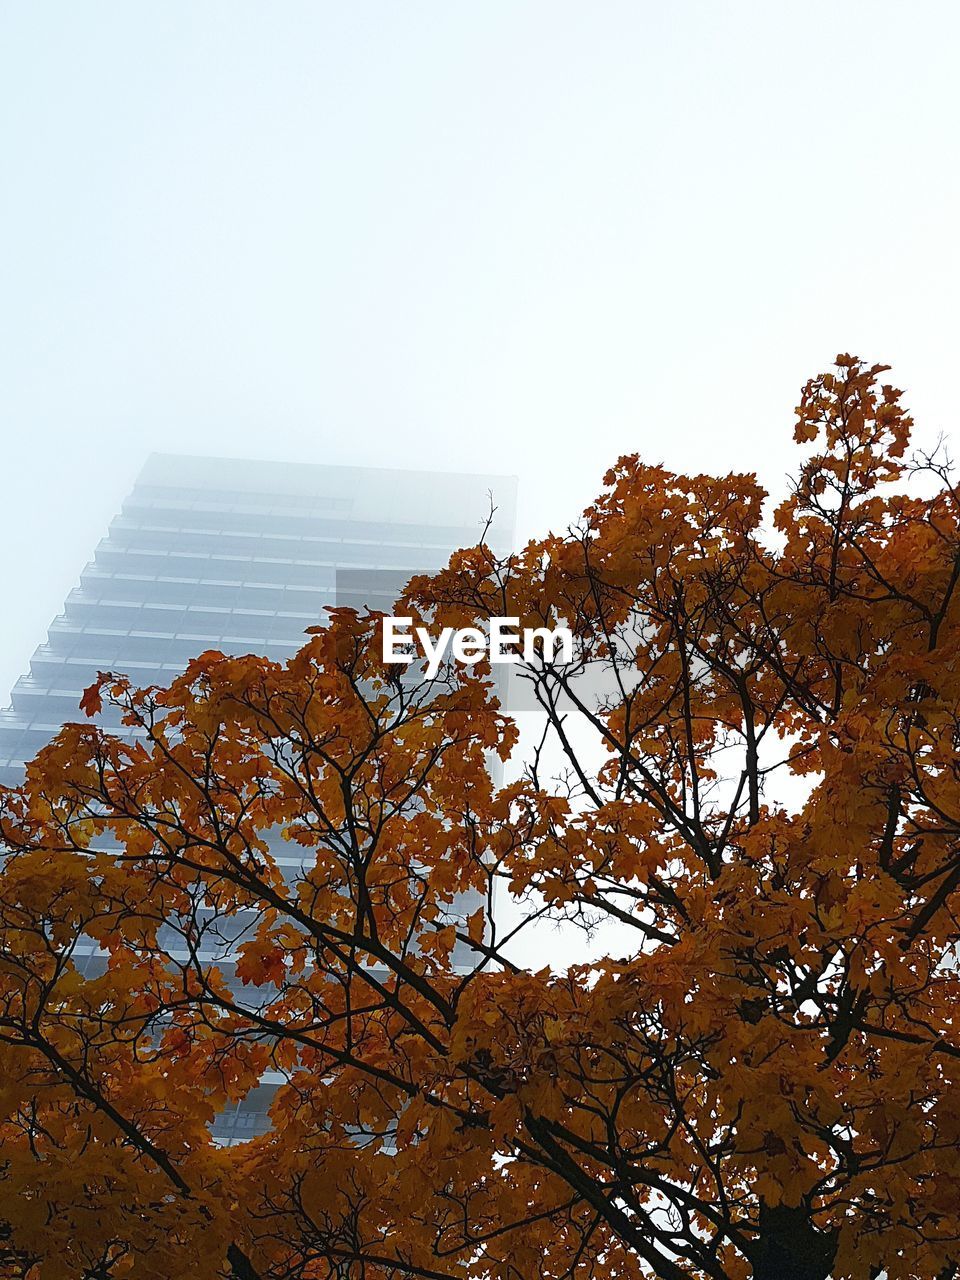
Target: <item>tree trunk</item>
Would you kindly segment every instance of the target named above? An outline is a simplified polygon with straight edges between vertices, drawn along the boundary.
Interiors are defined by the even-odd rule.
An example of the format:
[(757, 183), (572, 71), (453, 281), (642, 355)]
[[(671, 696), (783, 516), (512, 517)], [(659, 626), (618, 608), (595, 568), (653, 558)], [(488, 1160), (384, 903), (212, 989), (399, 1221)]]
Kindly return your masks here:
[(759, 1218), (759, 1234), (753, 1256), (753, 1280), (828, 1280), (836, 1250), (836, 1236), (832, 1233), (825, 1233), (813, 1227), (806, 1209), (782, 1205), (771, 1207), (761, 1204)]

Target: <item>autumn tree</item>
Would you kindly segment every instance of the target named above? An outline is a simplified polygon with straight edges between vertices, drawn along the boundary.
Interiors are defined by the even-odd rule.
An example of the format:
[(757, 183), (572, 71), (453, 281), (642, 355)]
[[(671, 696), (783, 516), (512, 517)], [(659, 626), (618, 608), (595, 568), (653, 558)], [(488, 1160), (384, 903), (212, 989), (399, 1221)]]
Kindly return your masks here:
[[(954, 1277), (960, 1268), (960, 994), (954, 957), (960, 931), (960, 494), (937, 456), (908, 463), (910, 420), (880, 367), (841, 355), (835, 370), (807, 383), (797, 413), (798, 477), (775, 509), (753, 475), (685, 476), (623, 457), (578, 525), (499, 560), (483, 545), (458, 553), (442, 573), (412, 581), (399, 610), (432, 630), (510, 615), (526, 626), (570, 625), (577, 640), (572, 666), (536, 659), (513, 672), (539, 706), (543, 734), (518, 764), (518, 732), (484, 665), (449, 665), (433, 683), (382, 664), (379, 616), (337, 609), (287, 665), (205, 652), (166, 690), (104, 674), (83, 698), (88, 722), (67, 725), (3, 798), (0, 903), (0, 1277), (36, 1280), (328, 1280), (594, 1280), (852, 1280)], [(267, 1134), (225, 1149), (210, 1137), (217, 1111), (255, 1089), (267, 1070), (282, 1075)], [(561, 941), (571, 927), (590, 933), (598, 960), (567, 965)], [(519, 963), (524, 934), (558, 926), (537, 967)], [(489, 760), (517, 765), (502, 786)]]

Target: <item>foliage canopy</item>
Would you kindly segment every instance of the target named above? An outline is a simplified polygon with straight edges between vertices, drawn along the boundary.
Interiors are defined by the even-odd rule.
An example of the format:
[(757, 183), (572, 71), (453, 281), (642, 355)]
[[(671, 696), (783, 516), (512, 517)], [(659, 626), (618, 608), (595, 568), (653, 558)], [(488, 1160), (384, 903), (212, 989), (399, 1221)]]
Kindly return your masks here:
[[(841, 355), (834, 371), (807, 383), (797, 412), (798, 478), (769, 521), (755, 476), (685, 476), (623, 457), (578, 526), (498, 561), (484, 544), (458, 553), (442, 573), (410, 583), (400, 611), (433, 629), (499, 615), (574, 628), (579, 666), (604, 670), (604, 699), (587, 698), (575, 669), (533, 663), (524, 672), (541, 704), (545, 735), (513, 782), (498, 784), (489, 760), (514, 753), (519, 735), (481, 666), (451, 669), (443, 682), (401, 681), (381, 664), (378, 619), (338, 608), (287, 665), (205, 652), (166, 690), (104, 674), (83, 698), (89, 723), (67, 725), (2, 800), (0, 901), (0, 1277), (40, 1280), (530, 1279), (850, 1280), (953, 1277), (960, 1263), (960, 991), (953, 959), (960, 934), (960, 495), (936, 457), (919, 465), (927, 483), (907, 485), (910, 419), (878, 367)], [(597, 960), (564, 968), (520, 965), (522, 936), (550, 919), (596, 931)], [(267, 1070), (282, 1074), (267, 1134), (229, 1148), (211, 1141), (212, 1117), (256, 1088)]]

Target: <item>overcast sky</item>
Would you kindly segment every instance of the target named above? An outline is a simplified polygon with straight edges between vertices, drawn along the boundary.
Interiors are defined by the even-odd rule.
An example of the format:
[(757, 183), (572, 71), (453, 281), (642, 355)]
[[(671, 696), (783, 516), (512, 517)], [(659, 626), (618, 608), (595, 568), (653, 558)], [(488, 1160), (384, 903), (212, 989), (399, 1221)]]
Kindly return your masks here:
[(269, 458), (517, 473), (523, 533), (564, 525), (595, 494), (604, 470), (624, 451), (682, 468), (756, 469), (772, 485), (790, 468), (791, 411), (801, 382), (843, 349), (892, 363), (928, 438), (956, 424), (960, 91), (957, 3), (613, 3), (294, 2), (8, 2), (0, 8), (0, 421), (2, 435), (0, 705), (151, 449)]

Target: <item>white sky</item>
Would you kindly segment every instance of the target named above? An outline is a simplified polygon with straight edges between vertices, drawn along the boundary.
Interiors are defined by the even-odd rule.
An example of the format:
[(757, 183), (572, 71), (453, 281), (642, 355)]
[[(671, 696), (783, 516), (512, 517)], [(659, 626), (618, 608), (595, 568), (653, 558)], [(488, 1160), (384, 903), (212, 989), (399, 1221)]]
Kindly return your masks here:
[(893, 363), (928, 439), (953, 426), (957, 347), (960, 91), (960, 4), (940, 3), (598, 2), (375, 3), (49, 0), (0, 6), (0, 430), (2, 434), (0, 704), (71, 587), (150, 449), (315, 461), (518, 473), (523, 533), (563, 525), (594, 495), (603, 471), (624, 451), (679, 468), (755, 469), (774, 484), (790, 466), (791, 411), (801, 382), (844, 349)]

